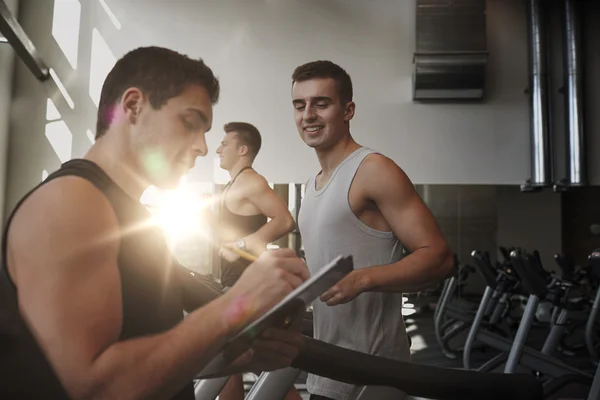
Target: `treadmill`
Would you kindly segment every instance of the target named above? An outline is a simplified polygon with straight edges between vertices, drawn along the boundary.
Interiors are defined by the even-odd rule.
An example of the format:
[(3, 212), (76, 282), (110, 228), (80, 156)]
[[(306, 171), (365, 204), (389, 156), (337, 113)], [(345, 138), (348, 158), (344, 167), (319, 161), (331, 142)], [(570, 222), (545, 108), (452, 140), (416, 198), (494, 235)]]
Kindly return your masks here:
[[(434, 367), (393, 360), (346, 349), (304, 336), (301, 351), (290, 367), (262, 374), (246, 398), (250, 400), (282, 400), (293, 385), (301, 371), (354, 385), (355, 389), (347, 400), (357, 400), (376, 399), (381, 400), (404, 399), (407, 395), (437, 400), (507, 400), (543, 400), (542, 384), (533, 376), (528, 374), (503, 374)], [(280, 324), (288, 319), (286, 309), (300, 300), (304, 307), (353, 268), (351, 257), (338, 257), (322, 270), (298, 288), (262, 317), (248, 326), (226, 345), (225, 349), (198, 374), (199, 380), (195, 387), (195, 399), (200, 400), (215, 400), (230, 377), (213, 377), (230, 360), (237, 358), (264, 327)]]
[[(436, 400), (543, 400), (543, 389), (541, 383), (531, 374), (514, 374), (492, 373), (428, 366), (393, 360), (378, 356), (374, 356), (343, 348), (304, 336), (303, 347), (291, 367), (270, 372), (263, 373), (247, 395), (245, 400), (282, 400), (293, 385), (299, 373), (303, 371), (354, 385), (355, 389), (346, 400), (359, 400), (376, 399), (381, 400), (404, 399), (406, 395)], [(196, 400), (215, 400), (223, 387), (219, 383), (224, 380), (223, 386), (228, 377), (200, 381), (195, 390)]]

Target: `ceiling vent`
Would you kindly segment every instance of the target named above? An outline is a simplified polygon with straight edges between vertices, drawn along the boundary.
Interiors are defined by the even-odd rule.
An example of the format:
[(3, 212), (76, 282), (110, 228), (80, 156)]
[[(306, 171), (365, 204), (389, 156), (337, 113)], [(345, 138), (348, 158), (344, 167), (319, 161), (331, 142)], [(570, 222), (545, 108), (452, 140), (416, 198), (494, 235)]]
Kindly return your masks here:
[(488, 57), (486, 37), (486, 0), (417, 0), (416, 31), (416, 51), (414, 55), (413, 100), (418, 101), (481, 100), (484, 95), (486, 68)]

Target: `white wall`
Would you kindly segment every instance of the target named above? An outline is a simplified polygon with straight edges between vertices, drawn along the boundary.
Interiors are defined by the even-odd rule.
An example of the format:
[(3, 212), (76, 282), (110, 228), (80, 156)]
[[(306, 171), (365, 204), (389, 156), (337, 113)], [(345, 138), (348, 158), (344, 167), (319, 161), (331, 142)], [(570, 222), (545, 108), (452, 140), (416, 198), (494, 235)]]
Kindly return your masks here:
[[(220, 128), (228, 120), (242, 120), (255, 123), (264, 135), (264, 145), (255, 166), (274, 183), (303, 182), (317, 170), (316, 156), (300, 140), (293, 125), (290, 97), (290, 75), (298, 64), (317, 59), (329, 59), (343, 65), (353, 77), (358, 112), (351, 128), (358, 141), (381, 151), (399, 163), (416, 184), (521, 184), (529, 175), (528, 98), (522, 93), (527, 84), (526, 33), (525, 9), (522, 0), (487, 0), (489, 57), (488, 100), (480, 105), (416, 104), (411, 101), (411, 81), (415, 34), (415, 0), (346, 0), (232, 1), (149, 0), (143, 1), (105, 0), (118, 22), (116, 27), (98, 0), (22, 0), (21, 22), (48, 64), (54, 68), (73, 99), (75, 107), (72, 111), (52, 82), (41, 84), (20, 63), (16, 75), (16, 91), (12, 113), (13, 135), (9, 160), (10, 178), (7, 199), (9, 207), (28, 189), (40, 180), (43, 170), (51, 171), (61, 164), (45, 136), (46, 98), (53, 98), (72, 135), (71, 151), (62, 149), (74, 157), (82, 156), (90, 145), (85, 131), (95, 127), (96, 107), (90, 96), (90, 74), (96, 93), (112, 62), (110, 54), (118, 58), (130, 49), (144, 45), (166, 46), (205, 60), (219, 75), (222, 85), (221, 101), (215, 110), (214, 130), (210, 135), (209, 144), (213, 152), (222, 135)], [(81, 10), (81, 23), (61, 23), (65, 36), (80, 39), (70, 47), (78, 49), (76, 69), (71, 65), (52, 34), (52, 16), (55, 1), (62, 9)], [(210, 157), (199, 161), (191, 176), (196, 180), (213, 180), (214, 160)], [(109, 54), (97, 52), (101, 41), (106, 41)], [(69, 134), (56, 131), (55, 135), (69, 141)]]
[[(0, 89), (0, 127), (0, 193), (5, 193), (7, 174), (7, 155), (9, 144), (10, 128), (9, 119), (13, 85), (12, 81), (14, 66), (15, 53), (11, 46), (7, 43), (0, 43)], [(5, 0), (5, 3), (11, 12), (18, 18), (18, 0)], [(4, 196), (0, 196), (0, 221), (4, 220)]]

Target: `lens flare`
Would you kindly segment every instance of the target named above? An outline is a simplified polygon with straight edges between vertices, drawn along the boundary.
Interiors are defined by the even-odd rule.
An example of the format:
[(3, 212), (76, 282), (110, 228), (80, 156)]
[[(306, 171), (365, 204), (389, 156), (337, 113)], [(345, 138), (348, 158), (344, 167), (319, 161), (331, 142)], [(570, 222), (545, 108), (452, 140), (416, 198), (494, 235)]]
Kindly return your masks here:
[(164, 191), (159, 194), (152, 207), (154, 223), (160, 226), (164, 231), (169, 240), (173, 241), (194, 235), (208, 236), (208, 228), (203, 217), (206, 208), (211, 203), (192, 193), (185, 184), (184, 179), (175, 190)]
[(170, 168), (164, 156), (160, 151), (150, 150), (151, 151), (146, 151), (143, 157), (143, 165), (145, 169), (152, 178), (153, 180), (162, 181), (168, 177), (170, 173)]

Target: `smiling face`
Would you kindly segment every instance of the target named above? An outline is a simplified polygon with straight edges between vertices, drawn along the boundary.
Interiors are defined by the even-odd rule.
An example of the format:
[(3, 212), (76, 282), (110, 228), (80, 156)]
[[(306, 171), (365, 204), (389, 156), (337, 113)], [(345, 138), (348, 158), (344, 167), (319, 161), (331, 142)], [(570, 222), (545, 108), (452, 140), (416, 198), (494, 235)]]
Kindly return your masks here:
[(206, 155), (208, 151), (204, 134), (209, 131), (212, 123), (212, 105), (208, 93), (204, 87), (197, 85), (191, 85), (177, 96), (171, 98), (159, 109), (153, 108), (141, 91), (134, 89), (129, 90), (123, 95), (124, 102), (129, 102), (137, 107), (131, 127), (131, 139), (139, 168), (150, 184), (163, 188), (174, 187), (179, 183), (180, 178), (184, 175), (194, 166), (196, 157)]
[(325, 149), (334, 146), (340, 139), (349, 134), (349, 121), (354, 117), (354, 103), (341, 104), (335, 80), (331, 78), (316, 78), (293, 83), (292, 91), (292, 100), (294, 108), (294, 118), (299, 133), (303, 141), (309, 146), (316, 149)]

